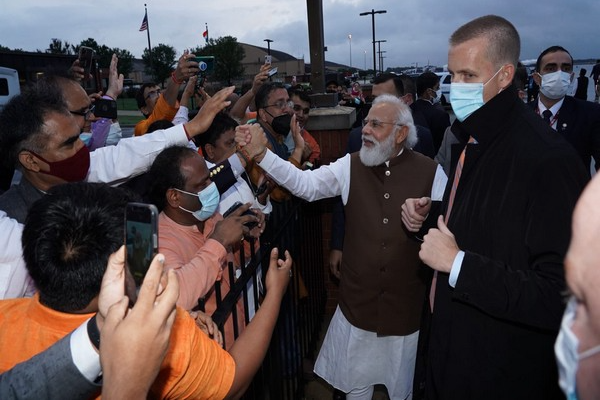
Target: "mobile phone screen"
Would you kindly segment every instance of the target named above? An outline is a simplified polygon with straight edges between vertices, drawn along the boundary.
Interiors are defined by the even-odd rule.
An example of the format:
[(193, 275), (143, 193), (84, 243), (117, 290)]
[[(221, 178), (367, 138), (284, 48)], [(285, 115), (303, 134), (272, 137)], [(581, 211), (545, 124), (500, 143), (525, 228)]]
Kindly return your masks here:
[(134, 279), (137, 287), (141, 286), (145, 275), (153, 258), (158, 251), (158, 239), (157, 224), (158, 212), (155, 206), (150, 204), (136, 203), (129, 203), (126, 210), (125, 225), (125, 239), (127, 259), (127, 264)]

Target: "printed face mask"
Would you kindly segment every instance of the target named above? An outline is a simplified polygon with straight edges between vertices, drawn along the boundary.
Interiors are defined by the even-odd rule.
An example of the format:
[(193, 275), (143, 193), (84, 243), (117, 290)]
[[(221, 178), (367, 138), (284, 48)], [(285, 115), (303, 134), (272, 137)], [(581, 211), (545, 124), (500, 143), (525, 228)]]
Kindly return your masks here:
[(191, 211), (179, 206), (180, 209), (191, 214), (200, 221), (204, 221), (211, 217), (217, 211), (220, 200), (220, 195), (216, 184), (213, 182), (197, 194), (174, 188), (176, 191), (193, 196), (197, 196), (201, 205), (200, 209), (195, 211)]

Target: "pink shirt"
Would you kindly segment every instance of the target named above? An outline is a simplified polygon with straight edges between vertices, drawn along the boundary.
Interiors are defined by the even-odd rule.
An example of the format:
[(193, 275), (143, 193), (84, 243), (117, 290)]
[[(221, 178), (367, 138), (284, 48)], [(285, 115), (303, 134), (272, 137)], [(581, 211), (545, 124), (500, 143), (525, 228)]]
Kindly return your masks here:
[(159, 216), (159, 252), (165, 255), (165, 266), (169, 269), (174, 269), (178, 277), (180, 285), (180, 294), (177, 305), (189, 310), (196, 306), (199, 298), (208, 294), (214, 286), (215, 281), (220, 280), (226, 264), (227, 251), (221, 243), (208, 237), (214, 229), (216, 222), (222, 219), (220, 213), (205, 221), (204, 232), (200, 232), (196, 225), (188, 226), (180, 225), (167, 216), (163, 211)]

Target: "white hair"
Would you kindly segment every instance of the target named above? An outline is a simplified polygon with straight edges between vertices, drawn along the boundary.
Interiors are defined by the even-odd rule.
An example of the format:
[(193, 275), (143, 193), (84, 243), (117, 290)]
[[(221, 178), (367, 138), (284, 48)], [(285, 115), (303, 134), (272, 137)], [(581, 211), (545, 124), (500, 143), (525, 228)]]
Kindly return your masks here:
[(382, 103), (394, 105), (399, 110), (393, 121), (397, 124), (408, 127), (408, 134), (405, 141), (405, 146), (412, 149), (417, 144), (418, 140), (417, 134), (410, 107), (397, 97), (389, 94), (383, 94), (376, 97), (373, 102), (373, 106)]

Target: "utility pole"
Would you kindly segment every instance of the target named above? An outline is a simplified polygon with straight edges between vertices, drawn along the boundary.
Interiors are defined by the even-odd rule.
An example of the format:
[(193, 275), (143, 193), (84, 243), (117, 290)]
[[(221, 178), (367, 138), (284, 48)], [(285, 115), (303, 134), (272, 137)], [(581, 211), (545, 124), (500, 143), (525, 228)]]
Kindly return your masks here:
[(365, 12), (358, 14), (361, 16), (371, 15), (372, 17), (372, 39), (373, 61), (373, 65), (374, 73), (376, 70), (376, 53), (375, 42), (376, 44), (375, 37), (375, 14), (382, 14), (387, 13), (387, 10), (379, 10), (375, 11), (373, 8), (370, 12)]
[[(378, 44), (378, 54), (380, 58), (379, 68), (380, 72), (384, 72), (382, 71), (381, 62), (381, 43), (384, 43), (388, 41), (386, 40), (379, 40), (375, 42)], [(375, 65), (374, 68), (375, 69), (376, 69)]]

